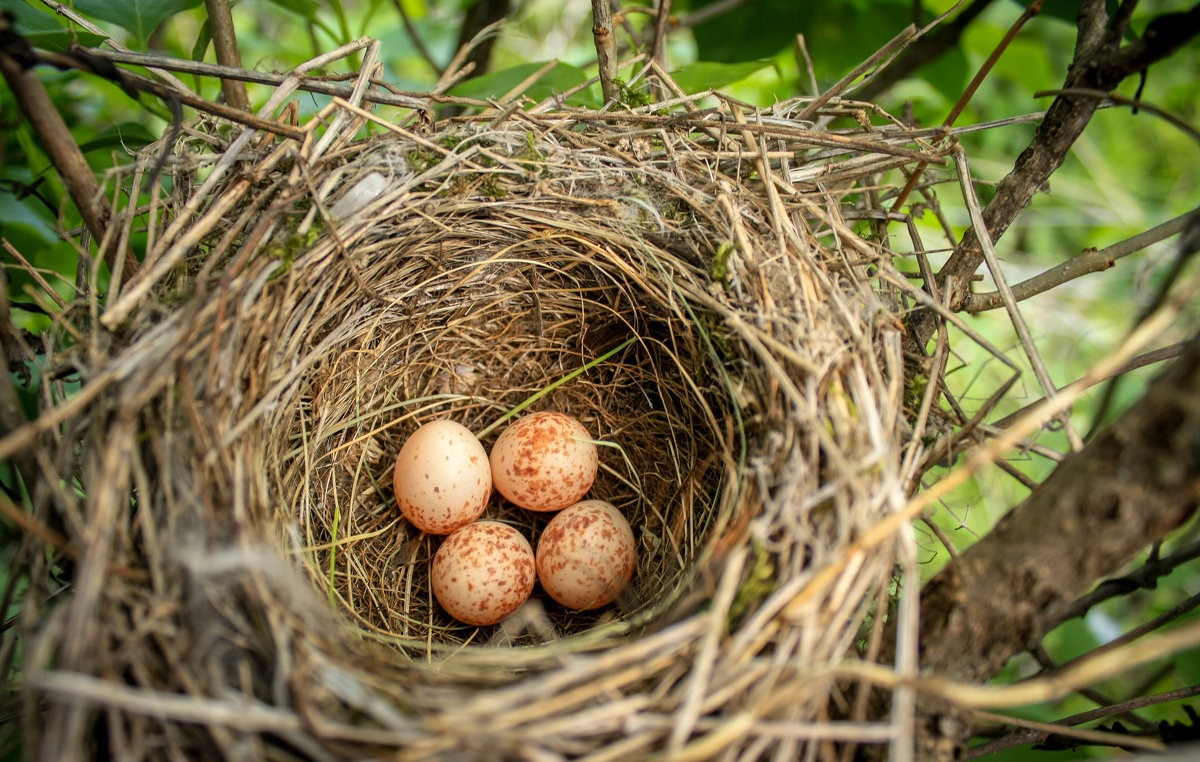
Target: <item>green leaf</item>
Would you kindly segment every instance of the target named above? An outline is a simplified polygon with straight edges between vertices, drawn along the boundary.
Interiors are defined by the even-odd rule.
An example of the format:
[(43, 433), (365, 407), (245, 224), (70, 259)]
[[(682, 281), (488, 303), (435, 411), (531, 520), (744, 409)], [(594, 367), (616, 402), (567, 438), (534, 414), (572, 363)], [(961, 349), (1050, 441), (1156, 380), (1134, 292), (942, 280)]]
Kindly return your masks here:
[[(810, 19), (828, 13), (837, 4), (798, 2), (794, 0), (751, 0), (696, 26), (693, 30), (698, 49), (698, 58), (707, 61), (733, 62), (767, 58), (793, 44), (796, 33), (802, 31)], [(695, 0), (692, 4), (696, 10), (719, 0)]]
[(763, 69), (773, 65), (771, 61), (749, 61), (734, 63), (725, 63), (706, 61), (700, 61), (671, 72), (671, 76), (682, 89), (689, 93), (701, 92), (710, 88), (716, 89), (741, 80)]
[(111, 126), (92, 139), (82, 144), (79, 148), (84, 152), (109, 148), (118, 148), (124, 150), (137, 150), (158, 139), (138, 122), (126, 122)]
[(0, 11), (11, 12), (16, 19), (16, 31), (26, 39), (33, 47), (51, 51), (61, 51), (67, 49), (73, 41), (85, 46), (94, 46), (100, 44), (104, 38), (98, 35), (82, 31), (76, 32), (69, 29), (55, 16), (29, 4), (26, 0), (0, 0)]
[(275, 5), (285, 10), (298, 15), (310, 21), (314, 20), (317, 13), (320, 9), (320, 4), (312, 0), (269, 0)]
[(88, 16), (116, 24), (127, 30), (140, 42), (145, 42), (161, 23), (172, 16), (201, 4), (204, 0), (75, 0), (75, 9)]
[[(794, 46), (797, 34), (803, 34), (815, 66), (817, 79), (823, 86), (831, 84), (875, 52), (912, 22), (913, 6), (911, 0), (847, 0), (819, 3), (790, 0), (750, 0), (695, 27), (694, 34), (698, 49), (698, 58), (705, 61), (735, 62), (769, 58)], [(698, 9), (716, 0), (693, 3)]]
[[(546, 62), (534, 62), (519, 65), (493, 73), (466, 80), (450, 90), (449, 94), (461, 97), (481, 99), (502, 97), (544, 66)], [(560, 62), (525, 91), (525, 95), (534, 100), (540, 100), (566, 91), (586, 81), (588, 76), (578, 67)], [(598, 105), (595, 94), (589, 88), (573, 95), (567, 102), (579, 105)]]

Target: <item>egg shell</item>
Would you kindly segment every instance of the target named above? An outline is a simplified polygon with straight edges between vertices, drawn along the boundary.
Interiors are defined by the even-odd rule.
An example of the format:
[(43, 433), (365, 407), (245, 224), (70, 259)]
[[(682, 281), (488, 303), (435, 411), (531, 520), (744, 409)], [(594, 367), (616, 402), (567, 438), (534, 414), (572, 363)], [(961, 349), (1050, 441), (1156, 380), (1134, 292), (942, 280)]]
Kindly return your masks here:
[(533, 589), (536, 575), (534, 555), (531, 545), (519, 531), (509, 525), (492, 521), (479, 521), (467, 525), (450, 534), (442, 543), (434, 557), (431, 568), (432, 589), (436, 599), (445, 611), (459, 621), (476, 626), (496, 624), (511, 614), (529, 598)]
[(546, 593), (567, 608), (582, 610), (598, 608), (609, 603), (622, 592), (634, 574), (636, 563), (636, 543), (629, 523), (616, 507), (602, 500), (585, 500), (569, 507), (554, 516), (544, 529), (537, 546), (536, 557), (538, 577)]
[(398, 506), (403, 515), (418, 529), (432, 534), (445, 535), (473, 521), (481, 515), (491, 494), (492, 485), (490, 467), (486, 450), (470, 430), (461, 424), (447, 420), (436, 420), (421, 426), (405, 441), (398, 455), (394, 471), (393, 484)]
[(535, 511), (558, 511), (582, 499), (594, 482), (598, 469), (598, 451), (587, 430), (576, 418), (560, 412), (542, 411), (519, 419), (502, 432), (493, 446), (490, 457), (493, 481), (497, 490), (506, 498), (520, 507)]

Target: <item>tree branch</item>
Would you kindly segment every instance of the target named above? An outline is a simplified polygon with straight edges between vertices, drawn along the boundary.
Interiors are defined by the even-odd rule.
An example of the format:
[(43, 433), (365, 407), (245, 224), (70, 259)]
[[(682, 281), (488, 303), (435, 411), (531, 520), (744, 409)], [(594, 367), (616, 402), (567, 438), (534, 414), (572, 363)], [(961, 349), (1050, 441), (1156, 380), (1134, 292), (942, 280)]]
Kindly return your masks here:
[(666, 53), (666, 39), (667, 31), (670, 25), (671, 0), (658, 0), (654, 39), (652, 48), (651, 59), (657, 63), (665, 72), (668, 68)]
[[(241, 68), (241, 60), (229, 0), (205, 0), (216, 58), (220, 65), (237, 68)], [(250, 111), (250, 103), (246, 86), (239, 80), (221, 79), (221, 87), (226, 103), (232, 107), (245, 111)]]
[[(12, 91), (22, 112), (79, 210), (88, 231), (100, 247), (99, 255), (104, 259), (113, 273), (121, 272), (122, 283), (128, 281), (137, 270), (137, 260), (129, 247), (118, 253), (115, 241), (106, 237), (112, 211), (96, 177), (42, 83), (28, 66), (37, 59), (22, 38), (11, 31), (11, 20), (4, 19), (0, 21), (0, 33), (4, 39), (0, 51), (0, 74)], [(20, 60), (12, 55), (15, 50)]]
[[(1200, 208), (1179, 216), (1141, 233), (1100, 250), (1088, 249), (1072, 257), (1061, 264), (1013, 286), (1012, 290), (1016, 299), (1020, 301), (1044, 292), (1071, 280), (1113, 267), (1118, 259), (1141, 250), (1152, 244), (1181, 232), (1196, 220), (1200, 220)], [(972, 293), (963, 301), (962, 310), (974, 313), (1000, 308), (1003, 304), (999, 292)]]
[(975, 0), (951, 20), (940, 25), (931, 33), (917, 40), (883, 70), (857, 91), (856, 97), (869, 101), (874, 100), (898, 82), (908, 77), (915, 71), (935, 60), (957, 44), (965, 30), (994, 0)]
[(599, 73), (604, 103), (611, 103), (619, 100), (619, 90), (616, 82), (617, 68), (617, 58), (616, 45), (613, 33), (613, 19), (609, 0), (592, 0), (594, 24), (592, 30), (598, 57)]
[[(1116, 24), (1108, 25), (1103, 0), (1086, 0), (1081, 6), (1075, 56), (1067, 75), (1064, 89), (1112, 90), (1126, 78), (1173, 54), (1177, 49), (1200, 33), (1200, 4), (1185, 13), (1170, 14), (1154, 19), (1140, 39), (1124, 47), (1117, 47), (1125, 29), (1120, 15)], [(1068, 151), (1082, 133), (1100, 102), (1094, 98), (1060, 95), (1050, 106), (1031, 143), (1017, 159), (1012, 170), (998, 185), (995, 195), (983, 212), (986, 228), (993, 241), (998, 240), (1046, 181), (1061, 165)], [(960, 309), (967, 294), (965, 284), (983, 261), (982, 247), (969, 229), (938, 274), (938, 282), (943, 285), (952, 280), (957, 285), (951, 299), (951, 309)], [(917, 342), (923, 345), (933, 334), (933, 316), (924, 315), (914, 320), (913, 329)]]
[[(1200, 694), (1200, 686), (1192, 686), (1151, 696), (1139, 697), (1061, 719), (1054, 724), (1070, 727), (1127, 713), (1140, 708), (1186, 699)], [(964, 753), (963, 759), (968, 760), (980, 758), (1017, 746), (1043, 742), (1052, 735), (1049, 732), (1029, 729), (1022, 729), (990, 742), (971, 748)]]
[(1137, 570), (1122, 577), (1105, 580), (1093, 590), (1073, 603), (1065, 613), (1063, 621), (1084, 617), (1091, 608), (1106, 600), (1121, 595), (1125, 595), (1137, 589), (1152, 589), (1156, 587), (1158, 579), (1168, 575), (1181, 565), (1200, 557), (1200, 541), (1179, 549), (1164, 558), (1155, 558), (1148, 561)]
[(1071, 612), (1075, 601), (1097, 579), (1113, 572), (1146, 546), (1189, 519), (1200, 503), (1200, 403), (1200, 337), (1194, 337), (1176, 362), (1152, 384), (1146, 394), (1081, 452), (1068, 456), (1028, 499), (1005, 516), (988, 535), (947, 564), (922, 590), (921, 666), (940, 676), (979, 682), (996, 675), (1010, 657), (1036, 643)]
[(481, 31), (505, 18), (510, 10), (510, 0), (478, 0), (468, 10), (459, 33), (456, 50), (460, 49), (465, 45), (471, 45), (463, 66), (473, 64), (472, 74), (477, 77), (489, 71), (491, 52), (497, 38), (492, 34), (476, 39)]

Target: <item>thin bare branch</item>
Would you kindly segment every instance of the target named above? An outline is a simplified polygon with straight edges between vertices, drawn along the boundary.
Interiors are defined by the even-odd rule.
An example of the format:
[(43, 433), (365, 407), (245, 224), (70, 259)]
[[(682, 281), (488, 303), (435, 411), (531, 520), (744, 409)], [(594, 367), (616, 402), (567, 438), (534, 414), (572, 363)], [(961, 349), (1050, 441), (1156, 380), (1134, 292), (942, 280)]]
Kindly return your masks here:
[(667, 32), (670, 26), (671, 0), (658, 0), (657, 15), (655, 23), (655, 34), (651, 54), (651, 58), (664, 70), (669, 69), (666, 55), (666, 42)]
[[(1200, 686), (1191, 686), (1155, 695), (1139, 697), (1067, 717), (1055, 722), (1055, 726), (1069, 727), (1128, 713), (1138, 709), (1186, 699), (1200, 694)], [(982, 758), (1018, 746), (1040, 743), (1059, 731), (1055, 730), (1025, 728), (988, 742), (965, 750), (963, 760), (969, 760)]]
[(617, 68), (617, 56), (616, 43), (613, 33), (613, 18), (609, 0), (592, 0), (593, 15), (594, 23), (592, 28), (599, 68), (599, 73), (603, 97), (606, 103), (612, 103), (619, 100), (619, 89), (616, 82)]
[[(1136, 235), (1100, 250), (1089, 249), (1069, 259), (1062, 264), (1011, 287), (1015, 301), (1021, 301), (1088, 274), (1105, 270), (1115, 265), (1116, 261), (1185, 230), (1195, 220), (1200, 219), (1200, 207), (1190, 212), (1167, 221)], [(1004, 305), (999, 292), (973, 293), (963, 302), (963, 310), (974, 313), (990, 310)]]
[[(136, 272), (139, 266), (131, 248), (118, 249), (109, 238), (109, 224), (112, 211), (96, 177), (44, 86), (33, 71), (12, 57), (8, 51), (0, 51), (0, 72), (16, 99), (21, 111), (75, 203), (91, 235), (100, 246), (100, 253), (113, 273), (120, 271), (122, 279), (128, 281)], [(35, 57), (34, 51), (26, 51), (31, 59)]]
[[(212, 40), (218, 63), (224, 66), (241, 69), (241, 57), (231, 11), (230, 0), (205, 0)], [(245, 111), (250, 111), (250, 101), (244, 82), (233, 79), (222, 79), (221, 86), (226, 103), (230, 106)]]

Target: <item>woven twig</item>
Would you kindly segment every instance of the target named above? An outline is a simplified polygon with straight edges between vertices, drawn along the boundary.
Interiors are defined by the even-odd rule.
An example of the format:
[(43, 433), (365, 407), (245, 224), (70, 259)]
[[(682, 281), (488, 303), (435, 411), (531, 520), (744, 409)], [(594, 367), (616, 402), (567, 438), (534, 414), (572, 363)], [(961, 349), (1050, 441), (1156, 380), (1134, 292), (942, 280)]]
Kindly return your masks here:
[[(893, 269), (881, 199), (903, 183), (906, 165), (944, 165), (944, 150), (867, 103), (795, 101), (759, 114), (727, 99), (706, 110), (688, 96), (638, 112), (496, 111), (421, 128), (401, 127), (362, 109), (365, 74), (353, 102), (336, 100), (304, 126), (304, 143), (244, 132), (230, 141), (215, 121), (192, 120), (166, 167), (176, 191), (120, 218), (154, 237), (138, 277), (80, 327), (69, 357), (84, 381), (78, 394), (48, 407), (38, 423), (0, 442), (7, 454), (37, 441), (46, 478), (35, 519), (63, 530), (73, 564), (96, 581), (51, 607), (49, 588), (36, 591), (21, 620), (42, 645), (28, 656), (31, 695), (47, 702), (42, 746), (67, 755), (86, 749), (96, 720), (128, 758), (225, 755), (269, 747), (320, 760), (399, 752), (401, 758), (620, 759), (666, 753), (676, 759), (794, 756), (813, 743), (892, 741), (896, 724), (867, 724), (863, 700), (850, 710), (829, 669), (857, 647), (878, 648), (875, 607), (888, 604), (894, 565), (914, 563), (911, 550), (886, 541), (865, 552), (854, 541), (903, 502), (918, 480), (931, 395), (911, 396), (897, 315), (917, 292)], [(453, 622), (431, 600), (427, 565), (437, 543), (402, 520), (390, 492), (391, 464), (404, 437), (427, 419), (450, 417), (495, 441), (495, 421), (547, 388), (534, 406), (572, 412), (604, 443), (595, 494), (622, 508), (638, 537), (639, 563), (632, 585), (614, 605), (590, 614), (567, 611), (539, 595), (500, 627), (478, 629)], [(494, 499), (486, 512), (535, 538), (545, 521)], [(157, 145), (111, 180), (143, 179)], [(826, 568), (838, 571), (817, 593), (796, 598)], [(619, 346), (611, 357), (564, 383), (557, 382)], [(827, 129), (793, 119), (807, 108)], [(27, 573), (45, 578), (44, 562), (31, 559)]]

